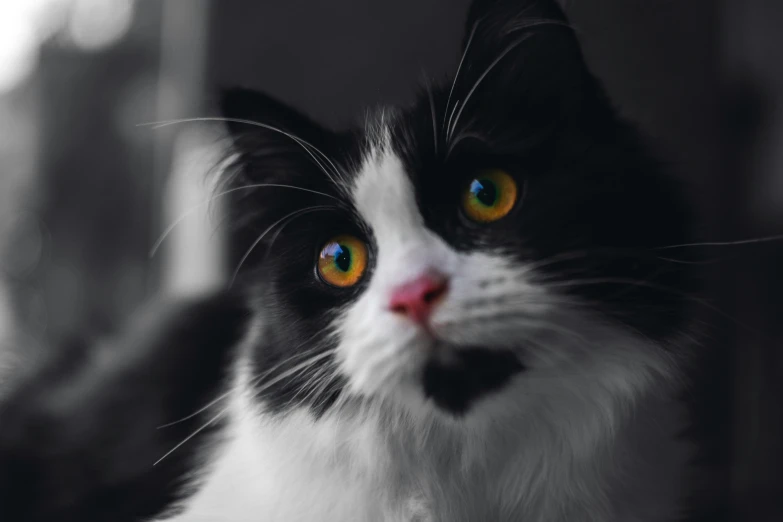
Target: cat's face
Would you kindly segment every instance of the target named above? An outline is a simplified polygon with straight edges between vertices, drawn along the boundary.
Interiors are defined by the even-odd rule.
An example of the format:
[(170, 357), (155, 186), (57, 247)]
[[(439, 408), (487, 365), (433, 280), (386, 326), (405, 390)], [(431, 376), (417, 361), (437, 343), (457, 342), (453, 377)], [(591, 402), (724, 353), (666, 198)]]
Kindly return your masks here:
[(322, 413), (341, 398), (387, 399), (411, 406), (463, 414), (483, 399), (522, 400), (519, 394), (587, 393), (594, 388), (631, 394), (669, 366), (672, 348), (666, 344), (686, 326), (686, 305), (691, 283), (683, 264), (665, 258), (656, 248), (687, 242), (688, 222), (676, 189), (644, 151), (635, 132), (616, 118), (602, 92), (585, 68), (574, 34), (554, 3), (478, 2), (470, 9), (462, 65), (452, 82), (427, 90), (410, 110), (381, 111), (358, 130), (340, 134), (326, 131), (282, 104), (258, 93), (237, 90), (226, 93), (223, 110), (232, 123), (239, 169), (228, 179), (237, 229), (234, 242), (242, 265), (238, 282), (252, 288), (266, 319), (265, 343), (257, 351), (254, 385), (270, 406), (281, 409), (305, 404)]

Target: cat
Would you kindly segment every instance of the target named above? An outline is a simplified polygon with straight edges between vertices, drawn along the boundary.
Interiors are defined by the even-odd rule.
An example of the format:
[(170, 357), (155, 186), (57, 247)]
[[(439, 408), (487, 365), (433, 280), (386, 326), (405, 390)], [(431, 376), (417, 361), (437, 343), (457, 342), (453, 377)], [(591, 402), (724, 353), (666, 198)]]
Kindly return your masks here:
[(427, 87), (410, 107), (381, 109), (354, 130), (333, 133), (268, 94), (241, 88), (224, 91), (221, 106), (233, 142), (230, 163), (222, 173), (222, 195), (230, 199), (233, 247), (240, 252), (232, 292), (153, 312), (110, 351), (73, 347), (0, 409), (0, 512), (10, 520), (151, 520), (175, 522), (421, 521), (434, 522), (656, 522), (684, 520), (695, 474), (695, 443), (682, 435), (689, 418), (680, 396), (695, 343), (690, 299), (700, 288), (694, 264), (665, 255), (661, 248), (691, 243), (692, 220), (683, 190), (649, 149), (641, 132), (622, 119), (585, 63), (574, 30), (554, 0), (475, 0), (469, 10), (459, 66), (450, 81)]

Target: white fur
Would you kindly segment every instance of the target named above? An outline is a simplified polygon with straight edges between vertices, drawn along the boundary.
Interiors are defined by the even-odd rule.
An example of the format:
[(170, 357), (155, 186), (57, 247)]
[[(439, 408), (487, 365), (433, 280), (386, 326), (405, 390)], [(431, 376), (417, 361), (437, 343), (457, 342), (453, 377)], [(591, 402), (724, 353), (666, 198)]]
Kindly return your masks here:
[[(398, 521), (652, 522), (670, 520), (677, 510), (689, 449), (675, 438), (682, 416), (673, 398), (675, 365), (635, 333), (604, 322), (536, 282), (533, 268), (513, 263), (500, 252), (458, 253), (425, 226), (415, 202), (412, 185), (387, 140), (381, 139), (365, 160), (352, 192), (356, 208), (376, 238), (377, 259), (367, 290), (336, 319), (332, 329), (339, 340), (336, 360), (349, 381), (349, 394), (323, 418), (316, 420), (304, 409), (282, 417), (268, 415), (248, 395), (245, 372), (241, 372), (231, 407), (231, 427), (227, 442), (220, 447), (204, 483), (177, 521), (199, 522)], [(481, 401), (465, 418), (457, 420), (442, 414), (422, 395), (419, 374), (433, 342), (418, 327), (387, 309), (391, 290), (428, 270), (437, 270), (450, 278), (450, 289), (432, 317), (433, 331), (456, 349), (477, 342), (518, 350), (529, 368), (501, 391)], [(477, 299), (481, 305), (465, 308)]]

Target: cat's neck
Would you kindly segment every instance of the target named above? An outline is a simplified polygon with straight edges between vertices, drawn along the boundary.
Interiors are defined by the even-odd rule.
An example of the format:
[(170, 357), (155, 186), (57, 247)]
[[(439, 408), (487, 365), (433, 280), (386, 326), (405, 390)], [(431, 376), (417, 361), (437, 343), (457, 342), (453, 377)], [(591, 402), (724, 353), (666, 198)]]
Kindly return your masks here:
[[(516, 411), (487, 423), (479, 416), (451, 422), (432, 414), (425, 423), (421, 417), (387, 405), (345, 405), (318, 418), (304, 408), (281, 414), (265, 414), (263, 405), (255, 402), (252, 386), (241, 374), (232, 400), (229, 433), (225, 447), (220, 450), (214, 477), (209, 479), (200, 503), (212, 495), (226, 505), (225, 495), (238, 495), (237, 505), (245, 505), (249, 512), (270, 514), (269, 520), (293, 520), (298, 500), (286, 496), (309, 496), (322, 512), (334, 515), (323, 520), (409, 520), (404, 513), (415, 511), (452, 514), (442, 520), (477, 520), (492, 514), (492, 520), (517, 520), (508, 514), (536, 514), (529, 520), (616, 520), (620, 512), (632, 519), (637, 509), (667, 514), (674, 510), (688, 449), (675, 439), (680, 413), (673, 400), (651, 393), (639, 399), (633, 415), (619, 403), (613, 413), (574, 405), (567, 415), (549, 416), (550, 403)], [(356, 507), (354, 511), (344, 512), (334, 502)], [(562, 506), (571, 506), (580, 512), (562, 514)], [(256, 482), (250, 487), (237, 485), (243, 481)], [(266, 490), (264, 499), (255, 494)]]
[[(674, 512), (685, 475), (690, 449), (676, 437), (684, 418), (673, 389), (652, 382), (634, 397), (633, 408), (613, 390), (588, 390), (578, 385), (559, 394), (540, 394), (542, 383), (523, 375), (514, 381), (508, 391), (509, 403), (488, 400), (463, 418), (448, 417), (422, 401), (415, 408), (376, 403), (340, 402), (319, 418), (304, 406), (281, 413), (267, 411), (254, 385), (248, 348), (237, 362), (235, 379), (226, 404), (226, 432), (212, 454), (213, 463), (197, 476), (204, 485), (190, 501), (183, 520), (209, 520), (210, 513), (238, 522), (256, 520), (356, 520), (419, 520), (413, 514), (439, 513), (436, 519), (458, 522), (484, 519), (566, 521), (664, 520)], [(653, 515), (647, 519), (637, 515), (642, 512)], [(233, 506), (228, 517), (226, 506)]]

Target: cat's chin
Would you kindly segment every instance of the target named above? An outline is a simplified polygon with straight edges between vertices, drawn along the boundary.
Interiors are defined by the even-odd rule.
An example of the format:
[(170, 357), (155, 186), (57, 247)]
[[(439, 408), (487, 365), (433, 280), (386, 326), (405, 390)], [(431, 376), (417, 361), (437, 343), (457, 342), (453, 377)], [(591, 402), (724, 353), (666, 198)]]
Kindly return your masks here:
[(437, 407), (454, 416), (461, 416), (467, 413), (477, 400), (491, 394), (496, 393), (506, 386), (513, 376), (525, 370), (517, 355), (509, 350), (492, 350), (476, 347), (453, 350), (443, 347), (448, 352), (448, 357), (436, 356), (429, 359), (425, 365), (422, 375), (422, 382), (425, 396), (433, 401)]

